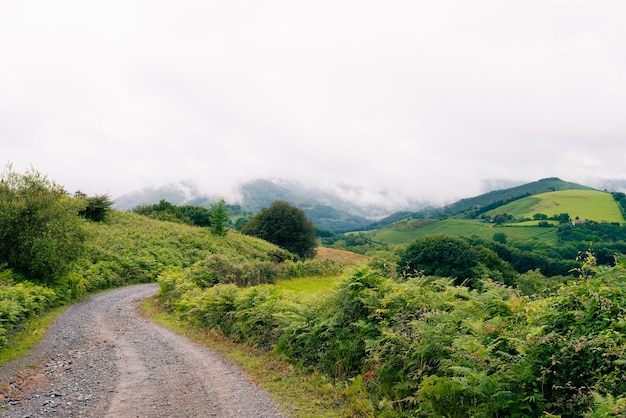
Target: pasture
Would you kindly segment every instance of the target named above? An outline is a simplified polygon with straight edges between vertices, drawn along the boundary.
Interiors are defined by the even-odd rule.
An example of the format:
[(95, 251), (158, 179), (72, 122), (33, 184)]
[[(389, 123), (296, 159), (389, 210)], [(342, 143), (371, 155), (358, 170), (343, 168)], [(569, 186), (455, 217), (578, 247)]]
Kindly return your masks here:
[(485, 239), (492, 239), (494, 234), (500, 232), (505, 234), (509, 242), (515, 242), (530, 241), (539, 242), (549, 245), (557, 244), (556, 228), (545, 228), (534, 226), (517, 227), (512, 225), (497, 225), (477, 220), (449, 218), (431, 222), (405, 220), (384, 229), (373, 231), (367, 234), (372, 240), (389, 244), (396, 244), (400, 245), (409, 243), (417, 237), (439, 233), (462, 237), (470, 237), (474, 236)]
[(536, 214), (543, 214), (549, 217), (556, 216), (562, 213), (568, 213), (572, 219), (591, 220), (599, 222), (616, 222), (621, 223), (625, 222), (618, 205), (613, 198), (611, 194), (595, 190), (563, 190), (544, 193), (517, 200), (487, 212), (486, 215), (493, 216), (504, 213), (510, 214), (517, 218), (531, 218)]

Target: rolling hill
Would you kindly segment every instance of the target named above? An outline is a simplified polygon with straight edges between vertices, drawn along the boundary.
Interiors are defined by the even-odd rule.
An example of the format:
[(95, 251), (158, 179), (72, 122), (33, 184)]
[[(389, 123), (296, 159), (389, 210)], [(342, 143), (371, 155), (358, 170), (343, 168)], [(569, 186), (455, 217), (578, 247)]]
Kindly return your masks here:
[[(554, 179), (547, 179), (508, 190), (493, 192), (452, 205), (439, 212), (438, 216), (429, 218), (422, 213), (402, 213), (397, 216), (388, 218), (392, 223), (373, 230), (367, 234), (373, 241), (392, 244), (405, 244), (420, 236), (437, 233), (444, 233), (456, 236), (475, 236), (485, 239), (491, 239), (495, 233), (504, 233), (512, 241), (540, 241), (547, 244), (556, 244), (556, 228), (547, 228), (539, 226), (541, 219), (534, 219), (535, 214), (542, 214), (545, 219), (567, 214), (573, 220), (620, 223), (624, 225), (625, 221), (619, 205), (610, 193)], [(507, 222), (500, 224), (493, 223), (495, 216), (507, 214)], [(542, 191), (535, 194), (528, 194), (532, 191)], [(546, 187), (557, 190), (544, 191)], [(456, 216), (446, 215), (453, 212)], [(549, 221), (556, 225), (558, 221)]]
[(558, 178), (552, 177), (506, 189), (492, 191), (472, 198), (464, 199), (443, 208), (444, 214), (453, 216), (467, 212), (471, 215), (472, 212), (479, 212), (490, 206), (499, 206), (507, 202), (513, 201), (524, 197), (538, 194), (548, 192), (567, 190), (595, 190), (593, 188), (574, 183), (564, 181)]
[(558, 178), (552, 177), (513, 187), (499, 190), (495, 190), (475, 197), (463, 199), (441, 208), (431, 207), (415, 212), (409, 212), (407, 211), (395, 213), (381, 220), (370, 225), (370, 229), (376, 229), (383, 228), (404, 219), (420, 219), (439, 218), (445, 216), (462, 216), (466, 218), (474, 218), (483, 213), (519, 199), (542, 193), (564, 190), (595, 190), (593, 188), (574, 183), (564, 181)]
[(504, 213), (511, 215), (518, 219), (525, 218), (532, 218), (536, 214), (543, 214), (549, 217), (557, 216), (562, 213), (568, 213), (572, 219), (591, 220), (598, 222), (610, 222), (625, 223), (619, 207), (610, 193), (593, 190), (577, 190), (571, 189), (538, 194), (520, 199), (498, 207), (484, 214), (492, 217)]

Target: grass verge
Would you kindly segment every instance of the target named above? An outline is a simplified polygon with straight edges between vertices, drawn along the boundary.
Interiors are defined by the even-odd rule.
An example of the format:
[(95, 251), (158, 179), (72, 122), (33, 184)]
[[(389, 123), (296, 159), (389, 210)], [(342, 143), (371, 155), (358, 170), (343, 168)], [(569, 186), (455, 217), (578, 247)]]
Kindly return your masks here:
[(68, 306), (62, 306), (53, 309), (40, 316), (34, 318), (26, 322), (23, 327), (18, 332), (12, 333), (9, 344), (0, 349), (0, 366), (10, 361), (18, 359), (35, 346), (44, 336), (49, 327)]
[(255, 383), (266, 390), (284, 414), (293, 417), (344, 417), (351, 416), (350, 409), (351, 400), (346, 399), (347, 393), (346, 388), (331, 384), (330, 380), (318, 374), (305, 371), (283, 361), (276, 356), (243, 344), (236, 344), (217, 333), (190, 326), (180, 321), (157, 304), (156, 298), (148, 298), (140, 306), (140, 313), (145, 317), (218, 353), (226, 360), (240, 367), (251, 379)]
[(279, 279), (272, 286), (284, 293), (290, 293), (298, 296), (299, 298), (314, 297), (326, 294), (337, 288), (337, 284), (341, 280), (342, 276), (320, 276), (318, 277), (309, 277), (289, 279)]

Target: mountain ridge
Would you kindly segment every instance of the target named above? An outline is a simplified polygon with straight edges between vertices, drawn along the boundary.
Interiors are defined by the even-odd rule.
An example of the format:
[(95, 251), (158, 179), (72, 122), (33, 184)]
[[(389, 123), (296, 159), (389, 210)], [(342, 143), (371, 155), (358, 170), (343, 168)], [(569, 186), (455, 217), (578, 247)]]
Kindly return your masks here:
[[(301, 208), (316, 226), (336, 232), (376, 229), (407, 218), (419, 219), (446, 216), (471, 216), (523, 197), (549, 191), (574, 189), (597, 190), (591, 187), (565, 181), (555, 177), (550, 177), (516, 186), (490, 191), (477, 196), (462, 199), (444, 206), (434, 206), (422, 201), (408, 201), (408, 207), (389, 213), (389, 209), (379, 205), (371, 204), (367, 205), (354, 203), (336, 193), (305, 186), (295, 182), (260, 179), (252, 180), (242, 184), (237, 191), (239, 202), (226, 202), (238, 205), (242, 212), (255, 213), (266, 207), (270, 206), (273, 201), (282, 200)], [(140, 205), (157, 203), (163, 199), (175, 205), (190, 205), (208, 207), (220, 197), (201, 192), (198, 186), (192, 181), (187, 180), (155, 188), (149, 187), (118, 197), (114, 201), (114, 208), (122, 210), (130, 210)]]
[[(255, 179), (242, 184), (237, 192), (239, 197), (237, 202), (226, 202), (229, 204), (238, 206), (242, 212), (253, 213), (270, 206), (273, 201), (282, 200), (299, 207), (304, 211), (314, 224), (320, 228), (340, 232), (364, 228), (372, 222), (369, 209), (351, 204), (332, 194), (325, 194), (320, 191), (311, 190), (309, 196), (301, 196), (288, 188), (265, 179)], [(219, 200), (219, 196), (200, 192), (199, 188), (190, 180), (158, 187), (149, 187), (114, 198), (114, 208), (120, 210), (131, 210), (139, 205), (156, 204), (162, 200), (166, 200), (175, 205), (190, 205), (208, 207)]]

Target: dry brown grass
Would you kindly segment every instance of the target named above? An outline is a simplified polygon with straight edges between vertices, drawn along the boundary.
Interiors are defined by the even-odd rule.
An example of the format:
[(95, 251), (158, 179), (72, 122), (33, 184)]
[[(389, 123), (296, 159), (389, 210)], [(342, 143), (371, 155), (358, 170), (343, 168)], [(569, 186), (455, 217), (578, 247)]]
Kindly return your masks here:
[(367, 261), (369, 257), (349, 251), (329, 248), (325, 247), (318, 247), (316, 257), (322, 260), (328, 259), (333, 260), (340, 263), (344, 265), (355, 265)]

